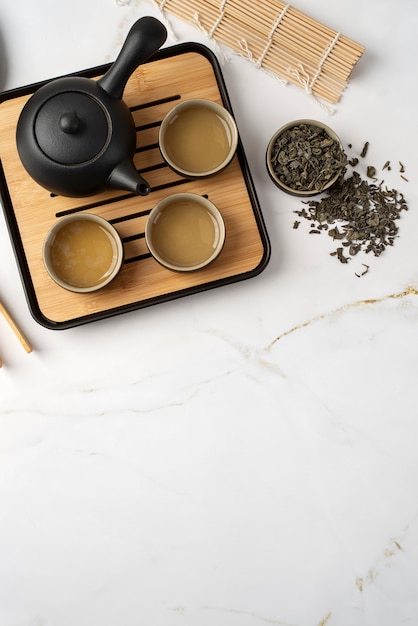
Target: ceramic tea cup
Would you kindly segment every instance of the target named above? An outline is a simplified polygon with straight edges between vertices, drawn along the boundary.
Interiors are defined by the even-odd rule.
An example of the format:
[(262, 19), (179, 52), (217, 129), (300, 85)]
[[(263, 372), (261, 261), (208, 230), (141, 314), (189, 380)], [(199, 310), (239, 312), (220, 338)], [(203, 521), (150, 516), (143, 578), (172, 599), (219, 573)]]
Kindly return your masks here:
[(202, 99), (190, 99), (180, 103), (170, 110), (161, 123), (159, 134), (159, 145), (162, 156), (168, 165), (179, 174), (191, 178), (199, 178), (213, 175), (219, 172), (229, 164), (235, 154), (238, 143), (238, 130), (232, 115), (224, 107), (213, 101)]
[(151, 254), (159, 263), (170, 270), (182, 272), (200, 270), (216, 259), (223, 247), (225, 238), (225, 226), (221, 213), (215, 205), (203, 196), (191, 193), (180, 193), (166, 197), (155, 206), (151, 211), (146, 224), (145, 233), (146, 243)]
[(44, 242), (43, 251), (43, 261), (49, 275), (58, 285), (70, 291), (81, 293), (86, 293), (95, 291), (110, 283), (119, 271), (123, 260), (123, 246), (119, 235), (114, 227), (104, 219), (96, 215), (88, 213), (83, 213), (66, 217), (57, 222), (48, 233)]
[(287, 123), (278, 130), (272, 137), (268, 145), (266, 155), (266, 164), (269, 176), (277, 187), (291, 195), (302, 197), (308, 197), (322, 193), (334, 185), (345, 170), (347, 161), (341, 141), (335, 132), (325, 124), (314, 120), (302, 119)]

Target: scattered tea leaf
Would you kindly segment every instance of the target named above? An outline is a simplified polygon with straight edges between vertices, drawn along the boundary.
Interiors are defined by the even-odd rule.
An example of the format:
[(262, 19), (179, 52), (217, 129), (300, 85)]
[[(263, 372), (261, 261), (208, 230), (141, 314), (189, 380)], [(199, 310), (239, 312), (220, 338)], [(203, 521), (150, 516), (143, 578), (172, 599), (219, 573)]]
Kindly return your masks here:
[(354, 274), (358, 277), (361, 277), (368, 273), (369, 269), (369, 266), (365, 264), (362, 264), (365, 269), (364, 271), (359, 274), (360, 273), (356, 273)]
[(369, 143), (370, 142), (366, 141), (360, 154), (360, 155), (363, 159), (367, 155), (369, 144)]
[(349, 258), (344, 256), (343, 251), (343, 247), (339, 247), (336, 251), (338, 259), (341, 263), (348, 263), (349, 259)]
[[(398, 234), (397, 222), (404, 210), (409, 210), (403, 194), (395, 189), (388, 189), (383, 180), (377, 185), (376, 168), (368, 165), (367, 175), (373, 182), (363, 179), (355, 169), (350, 177), (344, 178), (343, 173), (338, 180), (323, 196), (320, 200), (308, 200), (302, 203), (304, 205), (296, 214), (310, 222), (310, 233), (316, 234), (325, 230), (332, 239), (339, 242), (339, 246), (329, 254), (336, 257), (341, 263), (345, 263), (360, 252), (371, 253), (376, 257), (381, 255), (387, 246), (393, 246)], [(369, 265), (363, 264), (365, 270), (356, 276), (364, 276), (369, 270)], [(360, 156), (365, 157), (369, 146), (367, 141)], [(391, 170), (390, 161), (386, 161), (382, 169)], [(355, 167), (359, 161), (355, 158), (348, 162)], [(405, 172), (404, 165), (399, 161), (400, 171)], [(401, 179), (408, 180), (401, 173)], [(343, 253), (346, 249), (348, 256)]]
[(325, 221), (330, 227), (327, 232), (330, 237), (341, 242), (334, 255), (344, 264), (349, 259), (343, 253), (344, 246), (348, 248), (349, 255), (353, 256), (361, 251), (371, 253), (375, 256), (380, 256), (387, 246), (392, 246), (398, 234), (398, 227), (396, 222), (401, 216), (402, 211), (407, 210), (408, 206), (402, 193), (384, 186), (383, 181), (378, 185), (362, 179), (358, 172), (354, 171), (352, 176), (341, 180), (333, 186), (321, 200), (310, 200), (303, 203), (308, 206), (295, 213), (313, 223), (317, 222), (317, 230)]
[(345, 238), (345, 233), (339, 231), (337, 227), (333, 228), (328, 231), (328, 235), (334, 239), (332, 240), (340, 240)]

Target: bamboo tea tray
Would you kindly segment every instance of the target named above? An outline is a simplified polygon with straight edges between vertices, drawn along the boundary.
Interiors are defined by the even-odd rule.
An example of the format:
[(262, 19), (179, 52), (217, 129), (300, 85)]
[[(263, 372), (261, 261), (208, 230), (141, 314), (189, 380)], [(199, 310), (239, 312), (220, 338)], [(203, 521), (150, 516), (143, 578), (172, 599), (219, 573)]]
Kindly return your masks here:
[[(139, 197), (123, 192), (111, 191), (88, 198), (66, 198), (52, 195), (34, 182), (21, 165), (16, 149), (15, 134), (18, 117), (25, 103), (41, 83), (0, 94), (0, 193), (9, 230), (31, 313), (37, 322), (50, 329), (64, 329), (253, 277), (266, 267), (270, 254), (270, 244), (241, 142), (233, 162), (220, 174), (204, 180), (194, 181), (179, 177), (164, 164), (158, 148), (158, 128), (164, 116), (173, 105), (182, 100), (197, 97), (217, 101), (233, 113), (218, 62), (210, 50), (201, 44), (190, 43), (177, 45), (160, 51), (147, 63), (140, 66), (130, 78), (125, 90), (124, 99), (133, 114), (137, 129), (137, 147), (135, 165), (149, 183), (152, 191), (147, 197)], [(124, 262), (121, 272), (109, 286), (90, 294), (77, 294), (65, 290), (55, 284), (45, 270), (42, 259), (42, 249), (45, 236), (57, 219), (78, 212), (93, 212), (110, 221), (120, 233), (124, 247)], [(186, 191), (207, 196), (221, 211), (226, 225), (226, 241), (220, 256), (209, 266), (196, 272), (176, 273), (161, 267), (149, 254), (144, 237), (145, 224), (150, 210), (161, 198), (180, 191)], [(97, 79), (109, 68), (107, 64), (78, 74)]]

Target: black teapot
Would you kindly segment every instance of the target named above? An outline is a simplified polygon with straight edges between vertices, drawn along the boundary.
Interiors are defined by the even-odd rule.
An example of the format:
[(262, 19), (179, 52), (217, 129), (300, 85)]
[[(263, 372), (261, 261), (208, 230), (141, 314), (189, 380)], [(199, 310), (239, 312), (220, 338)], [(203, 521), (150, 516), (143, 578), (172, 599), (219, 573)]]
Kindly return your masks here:
[(56, 195), (75, 197), (90, 196), (109, 189), (121, 189), (140, 195), (147, 195), (150, 191), (149, 185), (136, 170), (133, 160), (136, 147), (136, 129), (130, 110), (122, 98), (126, 83), (136, 68), (158, 50), (166, 40), (167, 34), (165, 26), (158, 20), (152, 17), (143, 17), (134, 23), (116, 60), (106, 73), (98, 80), (77, 76), (69, 76), (57, 79), (45, 84), (34, 93), (25, 105), (18, 120), (16, 135), (17, 149), (23, 165), (29, 174), (37, 183)]

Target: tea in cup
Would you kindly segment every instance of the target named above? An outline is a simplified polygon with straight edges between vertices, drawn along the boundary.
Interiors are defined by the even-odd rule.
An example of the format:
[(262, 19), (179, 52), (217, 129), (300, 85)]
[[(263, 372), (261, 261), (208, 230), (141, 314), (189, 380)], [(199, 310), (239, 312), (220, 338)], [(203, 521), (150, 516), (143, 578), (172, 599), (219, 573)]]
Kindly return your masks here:
[(159, 145), (162, 156), (168, 165), (179, 174), (191, 178), (196, 178), (210, 176), (224, 169), (231, 161), (236, 151), (238, 142), (238, 131), (233, 117), (224, 107), (213, 101), (202, 99), (191, 99), (177, 104), (164, 118), (159, 131)]
[(213, 261), (221, 252), (225, 238), (225, 227), (223, 219), (217, 207), (205, 197), (190, 193), (181, 193), (166, 197), (153, 208), (146, 222), (145, 237), (148, 248), (154, 258), (162, 265), (169, 269), (176, 271), (193, 271), (203, 268)]
[(70, 291), (84, 293), (95, 291), (107, 285), (119, 272), (123, 259), (123, 248), (121, 240), (115, 228), (104, 219), (96, 215), (88, 213), (83, 213), (66, 217), (57, 222), (49, 232), (44, 243), (43, 252), (44, 264), (51, 278), (60, 286)]

